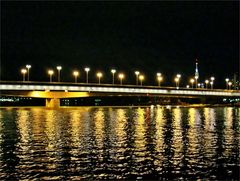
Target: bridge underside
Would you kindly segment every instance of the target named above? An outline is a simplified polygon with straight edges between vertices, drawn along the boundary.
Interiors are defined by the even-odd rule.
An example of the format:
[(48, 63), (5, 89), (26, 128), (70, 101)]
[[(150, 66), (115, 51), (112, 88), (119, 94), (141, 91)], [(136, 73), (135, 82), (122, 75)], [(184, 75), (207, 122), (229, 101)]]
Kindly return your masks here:
[(19, 91), (11, 91), (7, 90), (9, 91), (1, 91), (1, 95), (10, 96), (22, 97), (41, 98), (45, 98), (46, 100), (46, 107), (53, 108), (61, 107), (60, 106), (60, 99), (63, 98), (72, 98), (91, 97), (98, 97), (117, 96), (135, 96), (160, 97), (179, 98), (196, 98), (205, 99), (206, 97), (207, 96), (195, 95), (177, 95), (161, 94), (157, 94), (137, 93), (139, 94), (133, 93), (135, 94), (127, 93), (120, 93), (92, 92), (74, 92), (54, 91), (25, 91), (27, 90)]

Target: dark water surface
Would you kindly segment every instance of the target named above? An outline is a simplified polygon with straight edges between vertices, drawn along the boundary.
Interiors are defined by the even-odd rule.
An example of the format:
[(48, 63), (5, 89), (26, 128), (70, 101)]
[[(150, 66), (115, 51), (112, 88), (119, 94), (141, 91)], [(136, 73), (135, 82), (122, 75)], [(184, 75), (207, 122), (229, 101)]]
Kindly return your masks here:
[(0, 180), (71, 180), (128, 179), (188, 180), (204, 179), (211, 180), (238, 180), (240, 167), (239, 160), (239, 148), (240, 108), (227, 107), (211, 108), (176, 108), (156, 107), (132, 108), (81, 108), (50, 110), (42, 108), (35, 108), (1, 109), (0, 118)]

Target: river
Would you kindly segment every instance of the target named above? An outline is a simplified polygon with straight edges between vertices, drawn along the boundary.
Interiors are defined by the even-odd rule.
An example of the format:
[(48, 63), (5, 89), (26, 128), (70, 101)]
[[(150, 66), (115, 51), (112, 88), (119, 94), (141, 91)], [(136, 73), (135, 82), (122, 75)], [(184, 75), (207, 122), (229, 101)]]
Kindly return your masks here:
[(36, 108), (1, 108), (0, 117), (0, 180), (98, 180), (102, 179), (151, 180), (194, 180), (198, 179), (223, 180), (239, 179), (239, 172), (240, 166), (239, 161), (240, 107), (207, 107), (201, 108), (187, 107), (158, 107), (85, 107), (56, 109)]

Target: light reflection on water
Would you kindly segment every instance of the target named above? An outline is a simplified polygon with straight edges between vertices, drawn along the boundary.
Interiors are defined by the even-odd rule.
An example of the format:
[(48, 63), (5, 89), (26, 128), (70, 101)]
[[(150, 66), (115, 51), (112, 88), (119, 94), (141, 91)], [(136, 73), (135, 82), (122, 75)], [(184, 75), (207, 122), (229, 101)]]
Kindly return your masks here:
[(227, 107), (221, 108), (177, 108), (167, 109), (163, 107), (145, 107), (143, 108), (84, 108), (52, 110), (35, 108), (29, 109), (2, 109), (0, 113), (0, 179), (16, 180), (52, 179), (76, 180), (117, 179), (185, 179), (189, 180), (196, 179), (239, 179), (239, 146), (240, 108)]

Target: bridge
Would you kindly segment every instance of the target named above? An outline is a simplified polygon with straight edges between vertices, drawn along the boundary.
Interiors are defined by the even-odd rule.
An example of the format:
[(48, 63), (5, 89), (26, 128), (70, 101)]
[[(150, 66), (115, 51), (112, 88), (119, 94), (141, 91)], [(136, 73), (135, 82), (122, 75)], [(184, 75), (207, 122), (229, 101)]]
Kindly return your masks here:
[(220, 97), (224, 98), (229, 97), (240, 97), (240, 91), (238, 90), (209, 89), (193, 88), (185, 88), (167, 87), (147, 86), (125, 85), (101, 84), (72, 83), (66, 82), (50, 82), (52, 83), (31, 81), (26, 82), (10, 81), (0, 81), (0, 87), (1, 95), (10, 96), (17, 96), (37, 98), (46, 98), (46, 107), (60, 107), (60, 98), (74, 98), (96, 96), (149, 96), (172, 97), (187, 98), (216, 97)]

